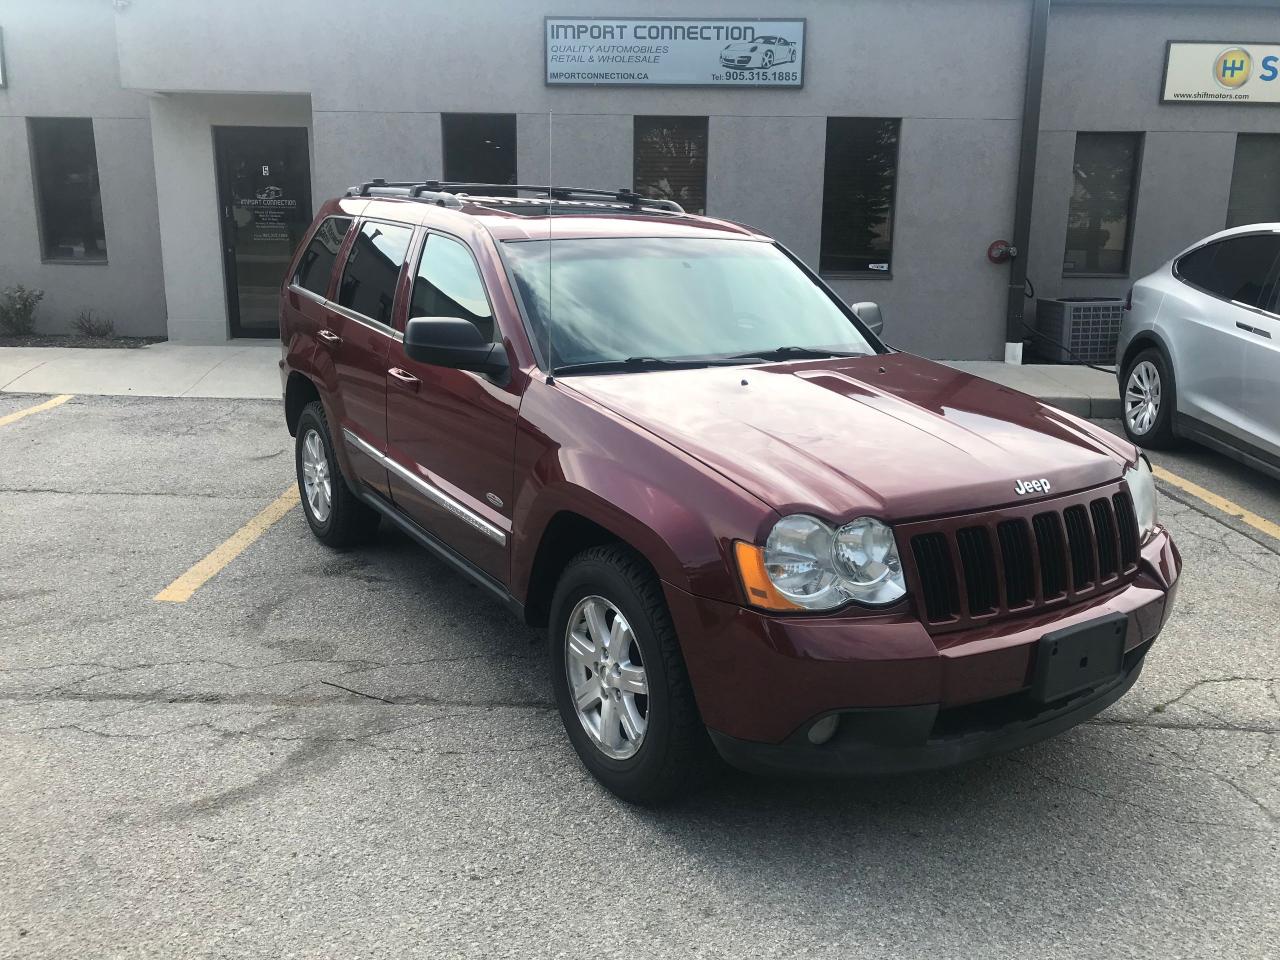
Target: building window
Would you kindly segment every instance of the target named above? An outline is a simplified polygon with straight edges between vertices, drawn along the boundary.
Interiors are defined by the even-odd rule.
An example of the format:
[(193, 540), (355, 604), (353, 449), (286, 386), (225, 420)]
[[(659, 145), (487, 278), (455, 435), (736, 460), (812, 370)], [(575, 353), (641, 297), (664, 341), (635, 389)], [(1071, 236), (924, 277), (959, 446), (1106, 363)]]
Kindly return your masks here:
[(690, 213), (703, 214), (706, 208), (708, 117), (654, 116), (638, 116), (634, 118), (633, 161), (633, 187), (643, 196), (676, 201)]
[(1141, 148), (1141, 135), (1133, 133), (1078, 133), (1074, 159), (1074, 183), (1070, 201), (1063, 275), (1122, 275), (1127, 273), (1131, 243), (1134, 205)]
[(93, 125), (89, 118), (28, 118), (28, 125), (43, 258), (47, 260), (102, 261), (107, 257)]
[(1234, 166), (1226, 224), (1228, 228), (1251, 223), (1280, 221), (1280, 134), (1239, 134), (1237, 138)]
[(821, 242), (819, 268), (821, 272), (888, 275), (891, 269), (892, 230), (895, 199), (900, 119), (828, 117), (826, 135)]
[(516, 114), (442, 114), (442, 126), (444, 161), (444, 178), (449, 181), (492, 184), (513, 184), (517, 182)]

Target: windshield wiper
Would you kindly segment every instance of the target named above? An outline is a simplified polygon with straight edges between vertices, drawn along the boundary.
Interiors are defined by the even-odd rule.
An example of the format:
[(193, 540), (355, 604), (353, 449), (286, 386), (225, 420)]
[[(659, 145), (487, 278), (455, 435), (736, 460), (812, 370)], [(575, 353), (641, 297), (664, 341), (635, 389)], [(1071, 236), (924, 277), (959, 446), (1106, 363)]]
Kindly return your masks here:
[(738, 365), (751, 360), (759, 361), (763, 358), (754, 354), (741, 357), (725, 358), (658, 358), (646, 356), (636, 356), (620, 359), (589, 361), (560, 365), (555, 368), (554, 375), (559, 376), (566, 374), (596, 372), (600, 373), (641, 371), (659, 369), (692, 369), (713, 366), (723, 366)]
[(866, 352), (850, 352), (819, 348), (812, 348), (800, 346), (780, 346), (766, 350), (756, 350), (746, 354), (736, 355), (728, 359), (740, 360), (753, 358), (764, 360), (781, 360), (795, 358), (828, 358), (832, 357), (843, 358), (868, 356)]

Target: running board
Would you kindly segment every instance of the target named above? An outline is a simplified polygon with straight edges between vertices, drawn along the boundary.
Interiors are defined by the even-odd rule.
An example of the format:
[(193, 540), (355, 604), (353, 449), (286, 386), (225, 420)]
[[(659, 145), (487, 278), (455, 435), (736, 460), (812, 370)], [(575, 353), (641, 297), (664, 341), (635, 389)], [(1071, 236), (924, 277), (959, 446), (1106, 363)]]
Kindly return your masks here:
[(457, 572), (467, 577), (488, 592), (523, 622), (524, 618), (524, 606), (501, 583), (468, 560), (439, 539), (422, 528), (415, 522), (366, 486), (356, 492), (360, 499), (392, 523), (406, 535), (442, 560)]

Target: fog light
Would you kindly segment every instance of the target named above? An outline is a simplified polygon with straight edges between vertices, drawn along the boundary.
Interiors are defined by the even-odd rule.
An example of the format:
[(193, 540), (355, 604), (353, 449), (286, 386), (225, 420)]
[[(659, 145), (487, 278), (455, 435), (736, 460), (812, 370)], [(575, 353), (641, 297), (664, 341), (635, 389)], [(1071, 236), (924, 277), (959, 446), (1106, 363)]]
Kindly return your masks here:
[(829, 741), (834, 735), (837, 729), (839, 721), (839, 714), (832, 714), (818, 721), (811, 726), (807, 735), (810, 742), (815, 745), (820, 745)]

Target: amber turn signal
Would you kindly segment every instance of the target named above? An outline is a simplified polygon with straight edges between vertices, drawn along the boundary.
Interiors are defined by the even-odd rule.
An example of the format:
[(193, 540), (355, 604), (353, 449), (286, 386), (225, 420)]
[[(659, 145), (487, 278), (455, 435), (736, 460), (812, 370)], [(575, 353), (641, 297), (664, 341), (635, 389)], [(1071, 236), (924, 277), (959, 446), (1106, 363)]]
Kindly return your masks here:
[(763, 547), (742, 541), (735, 541), (735, 554), (740, 576), (747, 599), (752, 606), (770, 610), (783, 611), (803, 610), (803, 607), (787, 599), (772, 583), (765, 568)]

